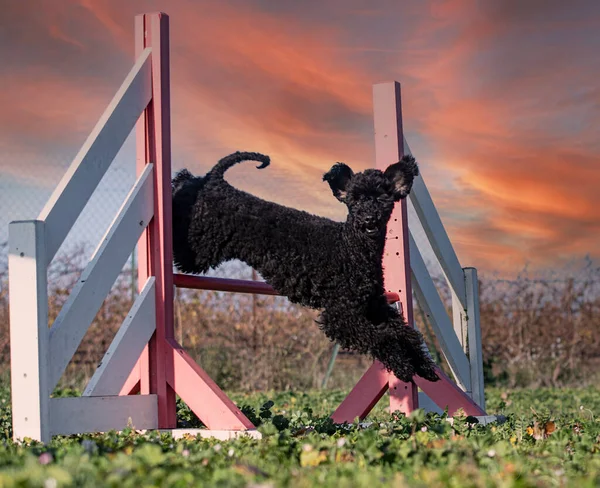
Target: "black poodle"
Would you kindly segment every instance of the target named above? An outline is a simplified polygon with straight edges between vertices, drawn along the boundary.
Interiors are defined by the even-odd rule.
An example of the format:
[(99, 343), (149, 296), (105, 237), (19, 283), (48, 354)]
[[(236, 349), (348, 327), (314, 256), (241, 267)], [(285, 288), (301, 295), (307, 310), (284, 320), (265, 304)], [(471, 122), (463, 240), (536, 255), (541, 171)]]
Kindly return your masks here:
[(384, 291), (382, 263), (387, 224), (395, 203), (407, 196), (419, 171), (414, 158), (406, 156), (385, 170), (369, 169), (356, 175), (347, 164), (337, 163), (324, 176), (336, 198), (348, 207), (348, 216), (346, 222), (338, 222), (263, 200), (233, 187), (224, 180), (223, 175), (228, 168), (244, 160), (261, 161), (260, 169), (269, 165), (270, 157), (257, 153), (237, 152), (224, 158), (203, 177), (195, 177), (186, 170), (179, 172), (173, 180), (173, 246), (175, 266), (184, 273), (203, 273), (229, 260), (238, 259), (257, 270), (276, 291), (295, 303), (321, 310), (318, 323), (323, 332), (342, 347), (369, 355), (380, 361), (402, 381), (410, 382), (414, 374), (431, 381), (438, 380), (434, 363), (425, 348), (421, 334), (407, 324), (397, 308), (388, 304)]

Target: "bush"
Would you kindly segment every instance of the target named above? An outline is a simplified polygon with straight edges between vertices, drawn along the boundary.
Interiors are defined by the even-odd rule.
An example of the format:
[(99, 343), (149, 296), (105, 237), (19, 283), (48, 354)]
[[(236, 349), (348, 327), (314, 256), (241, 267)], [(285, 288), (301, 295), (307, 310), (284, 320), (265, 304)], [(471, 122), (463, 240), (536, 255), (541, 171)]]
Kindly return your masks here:
[[(486, 385), (537, 386), (584, 385), (594, 381), (600, 365), (600, 296), (596, 270), (588, 267), (573, 278), (536, 281), (523, 272), (513, 281), (483, 278), (480, 284), (481, 325)], [(175, 305), (176, 338), (222, 388), (239, 391), (301, 389), (317, 388), (321, 385), (333, 347), (314, 322), (316, 312), (292, 304), (282, 297), (244, 295), (205, 291), (177, 290)], [(81, 388), (89, 380), (132, 304), (131, 270), (124, 269), (105, 301), (63, 376), (60, 386)], [(83, 251), (54, 260), (49, 273), (49, 318), (51, 324), (66, 300), (83, 266)], [(341, 352), (328, 385), (333, 388), (350, 388), (372, 362), (366, 357)], [(8, 292), (6, 266), (0, 262), (0, 378), (9, 378)], [(434, 357), (439, 358), (437, 343), (417, 306), (415, 315), (419, 328), (424, 331)], [(449, 293), (443, 282), (437, 286), (448, 304)], [(238, 277), (249, 274), (245, 268), (235, 269), (228, 271)]]

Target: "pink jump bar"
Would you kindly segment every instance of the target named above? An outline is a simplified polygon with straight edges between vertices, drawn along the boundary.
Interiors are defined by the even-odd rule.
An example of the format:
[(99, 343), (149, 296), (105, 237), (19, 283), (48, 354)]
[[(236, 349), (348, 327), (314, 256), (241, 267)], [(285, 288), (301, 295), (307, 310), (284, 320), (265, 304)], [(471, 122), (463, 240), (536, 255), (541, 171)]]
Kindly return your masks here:
[[(279, 295), (279, 293), (266, 283), (259, 281), (230, 279), (180, 274), (174, 274), (173, 278), (175, 286), (182, 288), (240, 293), (245, 293), (269, 295)], [(399, 294), (388, 292), (386, 296), (390, 304), (395, 303), (399, 301)]]

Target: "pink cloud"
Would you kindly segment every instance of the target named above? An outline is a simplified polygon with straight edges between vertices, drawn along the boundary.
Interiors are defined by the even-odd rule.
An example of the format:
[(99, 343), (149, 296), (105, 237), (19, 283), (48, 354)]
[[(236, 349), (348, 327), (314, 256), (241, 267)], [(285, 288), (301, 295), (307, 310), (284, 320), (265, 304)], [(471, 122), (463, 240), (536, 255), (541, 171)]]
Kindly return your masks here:
[[(16, 155), (20, 148), (29, 161), (42, 161), (49, 145), (74, 154), (133, 63), (133, 16), (140, 11), (166, 9), (170, 16), (174, 168), (186, 166), (201, 174), (221, 156), (237, 149), (264, 151), (273, 157), (272, 167), (261, 173), (250, 166), (231, 170), (230, 181), (265, 198), (342, 219), (344, 212), (319, 179), (334, 161), (346, 161), (359, 171), (373, 164), (371, 85), (388, 78), (402, 81), (405, 128), (429, 186), (464, 264), (507, 270), (528, 260), (544, 267), (594, 250), (600, 237), (597, 163), (600, 153), (596, 127), (600, 121), (600, 99), (592, 40), (598, 39), (598, 27), (581, 2), (580, 14), (553, 0), (541, 9), (510, 1), (502, 3), (453, 0), (431, 3), (403, 2), (382, 8), (362, 9), (352, 2), (349, 15), (371, 23), (366, 40), (356, 39), (348, 18), (336, 24), (300, 15), (293, 8), (273, 11), (250, 4), (181, 0), (169, 3), (73, 0), (60, 5), (43, 0), (34, 13), (20, 7), (14, 12), (23, 24), (44, 27), (13, 34), (19, 46), (29, 46), (30, 64), (0, 75), (2, 112), (0, 118), (4, 133), (0, 145)], [(48, 42), (59, 52), (77, 53), (65, 74), (43, 56)], [(379, 32), (379, 24), (396, 16), (399, 20), (397, 31)], [(4, 162), (0, 171), (15, 172), (15, 164)]]

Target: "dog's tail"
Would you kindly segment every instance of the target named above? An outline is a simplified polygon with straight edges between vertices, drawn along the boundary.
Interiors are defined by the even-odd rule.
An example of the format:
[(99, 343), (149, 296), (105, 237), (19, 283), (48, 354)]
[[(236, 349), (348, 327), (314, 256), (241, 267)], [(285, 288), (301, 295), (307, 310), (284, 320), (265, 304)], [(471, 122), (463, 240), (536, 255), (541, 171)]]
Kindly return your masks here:
[(262, 163), (261, 165), (257, 166), (258, 169), (262, 169), (266, 167), (270, 164), (270, 157), (256, 152), (236, 152), (229, 155), (220, 160), (211, 170), (207, 176), (222, 179), (225, 172), (231, 167), (243, 161), (251, 160), (252, 161), (258, 161)]

